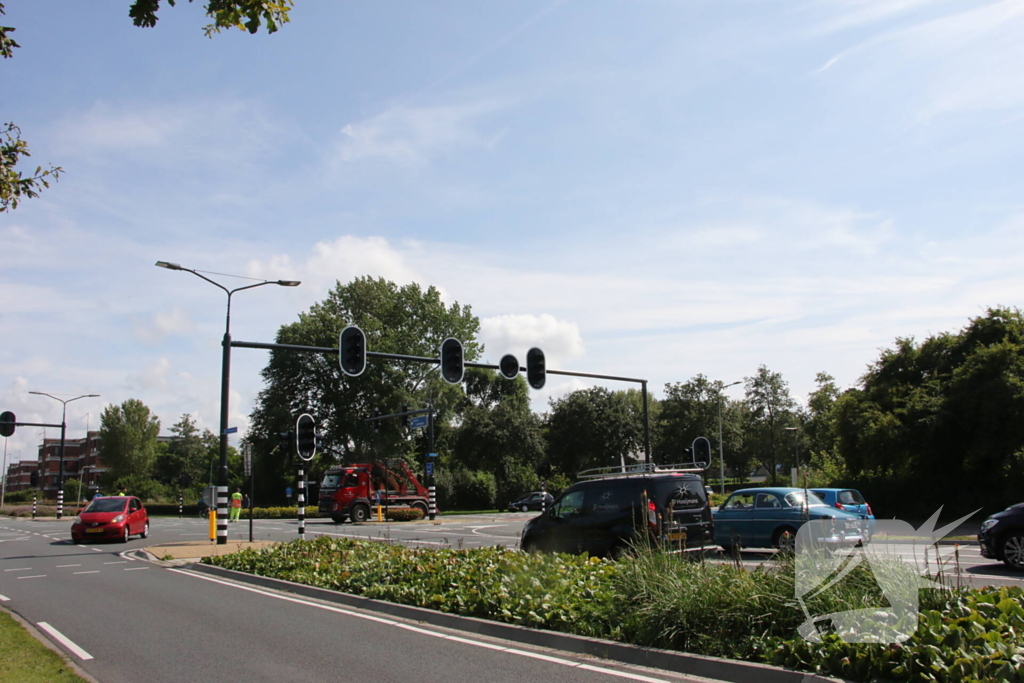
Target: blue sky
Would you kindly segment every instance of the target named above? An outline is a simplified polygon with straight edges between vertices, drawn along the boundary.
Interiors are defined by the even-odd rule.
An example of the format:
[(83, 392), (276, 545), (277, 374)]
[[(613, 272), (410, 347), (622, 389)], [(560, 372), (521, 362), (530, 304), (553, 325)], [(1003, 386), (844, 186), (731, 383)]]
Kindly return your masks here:
[[(1021, 306), (1024, 278), (1024, 197), (1019, 159), (1024, 151), (1024, 2), (928, 0), (578, 0), (494, 2), (337, 2), (298, 0), (290, 23), (274, 35), (231, 32), (205, 39), (202, 4), (164, 7), (156, 29), (135, 29), (127, 16), (128, 0), (88, 3), (65, 0), (9, 0), (6, 18), (22, 48), (1, 64), (4, 119), (19, 123), (38, 163), (63, 165), (66, 175), (40, 197), (0, 217), (0, 406), (26, 421), (59, 422), (59, 403), (26, 392), (102, 395), (68, 405), (70, 435), (97, 427), (103, 406), (139, 397), (169, 426), (185, 413), (216, 429), (224, 295), (196, 277), (153, 267), (161, 259), (206, 271), (304, 282), (296, 289), (266, 287), (235, 295), (231, 320), (234, 339), (265, 342), (334, 285), (364, 274), (440, 287), (447, 300), (471, 305), (480, 319), (489, 361), (541, 345), (552, 368), (647, 378), (653, 391), (701, 373), (728, 383), (752, 375), (761, 363), (782, 374), (801, 401), (824, 370), (848, 388), (894, 339), (958, 329), (992, 305)], [(236, 349), (232, 369), (232, 422), (244, 432), (266, 353)], [(9, 454), (33, 458), (41, 430), (24, 428), (8, 441)], [(551, 378), (534, 407), (586, 383)]]

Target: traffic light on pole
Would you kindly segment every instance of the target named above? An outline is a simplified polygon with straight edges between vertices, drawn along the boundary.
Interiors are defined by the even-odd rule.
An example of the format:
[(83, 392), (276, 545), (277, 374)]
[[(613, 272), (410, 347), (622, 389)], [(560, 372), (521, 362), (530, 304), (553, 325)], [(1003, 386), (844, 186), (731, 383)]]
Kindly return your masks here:
[(30, 483), (31, 487), (36, 488), (39, 482), (39, 473), (36, 469), (30, 473)]
[(520, 368), (518, 361), (514, 355), (506, 354), (500, 359), (499, 366), (499, 372), (505, 379), (515, 379), (518, 375)]
[(339, 339), (339, 361), (342, 372), (350, 376), (357, 376), (363, 373), (366, 367), (366, 342), (364, 333), (358, 326), (347, 326), (341, 331)]
[(544, 387), (546, 380), (546, 370), (544, 353), (540, 348), (534, 347), (529, 349), (526, 356), (527, 378), (529, 385), (533, 388), (538, 390)]
[(317, 441), (316, 438), (316, 427), (314, 419), (308, 414), (303, 413), (297, 420), (296, 425), (296, 447), (299, 457), (303, 460), (308, 461), (312, 459), (316, 452)]
[(441, 355), (440, 359), (441, 373), (442, 378), (447, 382), (451, 384), (460, 384), (464, 376), (464, 365), (463, 346), (461, 342), (453, 338), (448, 338), (443, 341), (440, 351)]
[(692, 450), (693, 460), (695, 464), (701, 464), (705, 467), (711, 462), (711, 452), (709, 440), (705, 437), (696, 437), (692, 443)]
[(6, 411), (0, 414), (0, 436), (9, 437), (15, 433), (15, 428), (16, 418), (14, 413), (10, 411)]

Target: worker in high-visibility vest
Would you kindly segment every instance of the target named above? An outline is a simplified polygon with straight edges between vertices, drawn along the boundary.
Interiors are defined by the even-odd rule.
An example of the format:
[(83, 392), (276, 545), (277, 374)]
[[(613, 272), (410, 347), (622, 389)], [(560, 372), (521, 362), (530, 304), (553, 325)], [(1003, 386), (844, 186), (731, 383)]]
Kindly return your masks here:
[(231, 495), (230, 504), (230, 521), (237, 522), (239, 518), (242, 507), (242, 502), (243, 496), (239, 488), (236, 488), (236, 491)]

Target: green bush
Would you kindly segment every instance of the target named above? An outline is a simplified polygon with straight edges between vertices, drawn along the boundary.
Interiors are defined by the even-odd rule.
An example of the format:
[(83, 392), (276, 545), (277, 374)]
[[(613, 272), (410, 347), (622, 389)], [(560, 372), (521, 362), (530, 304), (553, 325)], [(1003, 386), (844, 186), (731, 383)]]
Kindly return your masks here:
[[(397, 545), (321, 537), (311, 541), (296, 541), (269, 549), (203, 559), (207, 563), (364, 596), (470, 616), (632, 643), (757, 661), (859, 681), (1024, 682), (1024, 590), (1018, 587), (971, 590), (922, 589), (917, 633), (901, 645), (844, 643), (834, 634), (826, 634), (821, 643), (806, 642), (795, 632), (806, 616), (793, 598), (795, 563), (791, 555), (751, 573), (731, 564), (718, 564), (643, 550), (618, 562), (562, 555), (517, 553), (498, 548), (463, 550), (412, 549)], [(875, 578), (861, 566), (833, 587), (809, 599), (808, 609), (814, 615), (885, 604)]]
[(401, 522), (404, 521), (416, 521), (424, 518), (424, 514), (421, 510), (414, 508), (395, 508), (393, 509), (389, 509), (387, 516), (389, 520)]
[(23, 490), (11, 492), (7, 492), (5, 496), (5, 503), (12, 504), (26, 502), (31, 502), (34, 495), (39, 495), (39, 492), (32, 489)]

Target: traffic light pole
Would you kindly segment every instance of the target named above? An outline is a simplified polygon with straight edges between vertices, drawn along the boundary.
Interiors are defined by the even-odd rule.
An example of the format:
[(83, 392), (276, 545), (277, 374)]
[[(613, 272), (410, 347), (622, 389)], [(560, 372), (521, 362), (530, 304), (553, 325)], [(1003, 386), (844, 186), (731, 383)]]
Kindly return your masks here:
[[(635, 378), (558, 370), (546, 370), (546, 374), (637, 383), (641, 385), (644, 429), (644, 448), (645, 462), (649, 464), (651, 460), (647, 380)], [(236, 348), (247, 348), (265, 350), (286, 350), (310, 353), (339, 354), (339, 347), (318, 347), (290, 344), (283, 344), (234, 341), (229, 344)], [(440, 364), (441, 360), (436, 358), (379, 352), (366, 351), (365, 356), (387, 360), (407, 361)], [(464, 362), (465, 367), (482, 369), (501, 370), (500, 365), (472, 362)], [(521, 367), (520, 371), (527, 371), (526, 367)]]

